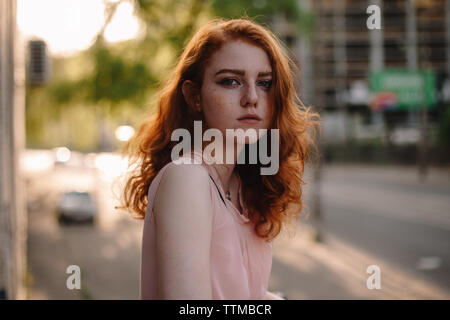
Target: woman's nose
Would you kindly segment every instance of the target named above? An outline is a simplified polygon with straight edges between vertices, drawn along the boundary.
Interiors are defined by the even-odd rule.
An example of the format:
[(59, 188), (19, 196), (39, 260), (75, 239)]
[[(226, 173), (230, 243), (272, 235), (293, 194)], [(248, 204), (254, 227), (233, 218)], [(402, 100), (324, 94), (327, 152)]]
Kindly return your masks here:
[(256, 106), (258, 100), (258, 96), (256, 90), (256, 86), (254, 85), (249, 85), (245, 87), (245, 89), (244, 94), (242, 98), (242, 106), (245, 107), (249, 105), (254, 105)]

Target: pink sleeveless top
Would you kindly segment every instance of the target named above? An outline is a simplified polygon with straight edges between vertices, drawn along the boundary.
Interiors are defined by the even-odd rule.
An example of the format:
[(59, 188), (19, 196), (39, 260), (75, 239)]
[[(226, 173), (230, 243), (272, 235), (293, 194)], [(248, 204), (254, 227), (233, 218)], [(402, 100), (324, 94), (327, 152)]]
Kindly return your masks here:
[[(243, 214), (226, 198), (218, 174), (214, 168), (203, 161), (202, 166), (209, 172), (213, 209), (213, 220), (210, 256), (212, 295), (213, 299), (239, 300), (243, 299), (254, 300), (264, 299), (267, 290), (272, 264), (272, 244), (256, 235), (253, 229), (253, 225), (247, 217), (247, 212), (241, 192), (241, 184), (239, 180), (239, 199)], [(157, 284), (158, 274), (156, 266), (155, 226), (153, 212), (153, 200), (163, 174), (169, 165), (176, 165), (170, 162), (160, 170), (150, 185), (148, 193), (148, 204), (144, 224), (142, 247), (140, 279), (141, 283), (140, 294), (141, 299), (160, 299), (157, 294)], [(201, 155), (195, 151), (195, 159), (200, 161)], [(197, 163), (189, 165), (201, 165)]]

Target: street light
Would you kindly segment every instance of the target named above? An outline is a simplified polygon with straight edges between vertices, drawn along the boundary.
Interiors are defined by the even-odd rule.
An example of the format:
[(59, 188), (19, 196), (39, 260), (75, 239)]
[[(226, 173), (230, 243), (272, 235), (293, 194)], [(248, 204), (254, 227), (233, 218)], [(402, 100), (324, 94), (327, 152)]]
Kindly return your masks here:
[(133, 127), (126, 125), (122, 125), (124, 126), (119, 126), (115, 131), (115, 135), (118, 140), (121, 141), (125, 142), (127, 141), (134, 135), (135, 131)]

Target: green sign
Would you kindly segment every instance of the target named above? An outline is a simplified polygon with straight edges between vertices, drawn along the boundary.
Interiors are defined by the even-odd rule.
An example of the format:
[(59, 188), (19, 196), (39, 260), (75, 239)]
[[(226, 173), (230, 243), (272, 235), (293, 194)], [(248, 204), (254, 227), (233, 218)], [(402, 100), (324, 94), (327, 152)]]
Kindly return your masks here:
[(373, 95), (371, 107), (375, 109), (397, 110), (418, 109), (425, 107), (430, 108), (434, 106), (436, 102), (436, 95), (435, 76), (432, 70), (419, 70), (415, 71), (404, 69), (387, 69), (370, 74), (370, 85)]

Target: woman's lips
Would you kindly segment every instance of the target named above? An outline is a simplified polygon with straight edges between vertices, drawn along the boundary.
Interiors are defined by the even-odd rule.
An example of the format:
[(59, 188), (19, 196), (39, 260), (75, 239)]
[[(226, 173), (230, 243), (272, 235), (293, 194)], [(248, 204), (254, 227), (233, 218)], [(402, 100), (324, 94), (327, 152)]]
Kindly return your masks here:
[(247, 113), (249, 114), (245, 114), (239, 118), (237, 119), (240, 121), (244, 123), (253, 124), (257, 123), (262, 120), (261, 119), (258, 115), (251, 113)]
[(243, 119), (239, 119), (239, 121), (244, 123), (253, 124), (260, 122), (262, 120), (259, 120), (255, 118), (241, 118)]

